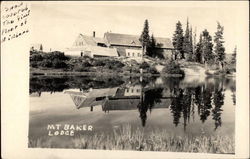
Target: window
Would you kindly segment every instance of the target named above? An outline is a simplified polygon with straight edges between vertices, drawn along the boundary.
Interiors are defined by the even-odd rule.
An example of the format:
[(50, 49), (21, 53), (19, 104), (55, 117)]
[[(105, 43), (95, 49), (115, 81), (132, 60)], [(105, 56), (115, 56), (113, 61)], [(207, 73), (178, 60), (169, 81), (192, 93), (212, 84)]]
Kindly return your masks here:
[(131, 93), (133, 93), (133, 89), (131, 89)]
[(126, 89), (127, 94), (129, 91), (129, 89)]
[(130, 52), (128, 52), (128, 56), (130, 56)]
[(138, 53), (138, 57), (141, 57), (140, 54), (141, 53)]
[(134, 53), (133, 51), (133, 55), (134, 57)]

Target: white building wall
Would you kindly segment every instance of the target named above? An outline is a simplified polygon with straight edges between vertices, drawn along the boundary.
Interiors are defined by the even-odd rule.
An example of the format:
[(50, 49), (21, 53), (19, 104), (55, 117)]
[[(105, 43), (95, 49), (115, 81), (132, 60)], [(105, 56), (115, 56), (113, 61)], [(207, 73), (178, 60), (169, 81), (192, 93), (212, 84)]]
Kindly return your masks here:
[(140, 85), (136, 85), (134, 86), (130, 86), (127, 88), (125, 90), (124, 96), (140, 96), (141, 94), (142, 89), (141, 91), (142, 87)]
[(125, 49), (126, 55), (126, 57), (135, 58), (142, 58), (143, 52), (142, 54), (142, 49)]
[[(66, 55), (75, 56), (81, 56), (81, 51), (79, 50), (67, 50), (63, 53)], [(82, 52), (83, 52), (83, 51), (82, 50)]]

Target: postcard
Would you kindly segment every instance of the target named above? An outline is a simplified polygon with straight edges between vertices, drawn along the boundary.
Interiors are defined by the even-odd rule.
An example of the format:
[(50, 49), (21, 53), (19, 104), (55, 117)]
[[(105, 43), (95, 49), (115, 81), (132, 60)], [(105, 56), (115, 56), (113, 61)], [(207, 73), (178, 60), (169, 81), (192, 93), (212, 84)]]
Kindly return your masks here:
[(128, 1), (63, 1), (17, 2), (1, 2), (2, 101), (2, 110), (3, 158), (80, 158), (84, 156), (88, 158), (167, 158), (247, 158), (249, 154), (249, 141), (248, 62), (249, 52), (248, 25), (248, 2), (202, 1)]

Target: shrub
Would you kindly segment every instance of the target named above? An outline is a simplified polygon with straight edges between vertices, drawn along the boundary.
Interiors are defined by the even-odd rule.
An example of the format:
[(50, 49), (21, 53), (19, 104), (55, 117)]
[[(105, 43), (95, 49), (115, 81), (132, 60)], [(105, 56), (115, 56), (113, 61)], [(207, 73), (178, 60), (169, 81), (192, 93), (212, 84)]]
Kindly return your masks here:
[(80, 64), (84, 67), (91, 67), (92, 66), (88, 61), (84, 61)]
[(65, 62), (58, 59), (54, 59), (56, 60), (53, 60), (52, 65), (54, 68), (67, 68), (67, 64)]
[(105, 67), (109, 69), (118, 69), (124, 67), (125, 65), (119, 61), (111, 60), (106, 60), (104, 61), (105, 63)]
[(63, 52), (55, 51), (53, 52), (47, 53), (43, 55), (45, 59), (48, 59), (52, 61), (56, 59), (61, 60), (69, 60), (69, 57), (65, 56)]
[(131, 67), (133, 68), (131, 69), (132, 73), (140, 73), (140, 69), (135, 67)]
[(86, 55), (80, 57), (78, 57), (78, 60), (83, 61), (81, 62), (86, 61), (87, 61), (91, 63), (93, 60), (94, 62), (94, 59)]
[(84, 65), (77, 64), (79, 65), (75, 65), (73, 69), (74, 71), (81, 72), (89, 72), (89, 68), (82, 66)]
[(42, 55), (40, 54), (33, 54), (31, 55), (30, 56), (30, 61), (42, 61), (43, 59)]
[(176, 62), (172, 60), (170, 61), (169, 61), (163, 69), (162, 71), (163, 73), (172, 74), (179, 74), (184, 75), (184, 71), (180, 68), (180, 65)]
[(154, 74), (159, 74), (159, 73), (156, 69), (155, 67), (150, 67), (148, 70), (149, 73)]
[(119, 61), (116, 61), (115, 63), (115, 67), (120, 68), (124, 67), (125, 65)]
[(36, 68), (38, 67), (36, 66), (38, 66), (36, 61), (30, 61), (30, 66)]
[(146, 62), (144, 61), (140, 66), (140, 68), (145, 69), (150, 68), (150, 65)]
[(93, 66), (105, 66), (105, 63), (101, 60), (94, 60), (92, 63)]
[(42, 51), (38, 51), (34, 50), (35, 51), (30, 51), (30, 55), (37, 54), (42, 54), (43, 52)]
[(52, 63), (51, 60), (46, 59), (42, 60), (44, 61), (38, 62), (38, 66), (45, 67), (52, 67)]

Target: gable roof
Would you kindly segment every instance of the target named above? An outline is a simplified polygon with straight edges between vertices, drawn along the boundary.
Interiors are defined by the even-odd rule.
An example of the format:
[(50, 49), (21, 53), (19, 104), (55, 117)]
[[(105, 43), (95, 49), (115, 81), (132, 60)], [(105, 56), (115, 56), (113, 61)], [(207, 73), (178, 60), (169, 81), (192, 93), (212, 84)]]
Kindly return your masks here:
[(93, 37), (85, 35), (80, 34), (81, 38), (87, 43), (85, 44), (95, 46), (97, 45), (96, 42)]
[[(106, 40), (110, 45), (119, 45), (134, 46), (141, 47), (141, 44), (139, 40), (140, 36), (136, 35), (123, 34), (115, 33), (106, 32), (104, 35), (104, 37)], [(172, 49), (174, 48), (172, 43), (170, 39), (168, 38), (159, 37), (155, 37), (156, 43), (158, 44), (159, 48), (168, 48)]]
[(139, 40), (139, 36), (135, 35), (131, 35), (125, 34), (114, 33), (106, 32), (104, 35), (104, 37), (110, 45), (121, 45), (132, 46), (136, 46), (141, 47), (141, 44)]
[(102, 38), (96, 37), (92, 37), (95, 42), (98, 43), (105, 44), (105, 40)]
[[(121, 110), (131, 110), (138, 109), (138, 105), (140, 104), (141, 100), (140, 98), (135, 98), (137, 99), (120, 99), (112, 100), (108, 100), (105, 102), (104, 103), (103, 107), (104, 111)], [(169, 108), (170, 104), (171, 104), (171, 100), (169, 99), (161, 99), (161, 102), (157, 103), (154, 104), (153, 109), (165, 108)]]
[(85, 93), (85, 92), (67, 91), (64, 92), (70, 95), (74, 103), (77, 108), (78, 109), (84, 107), (89, 107), (91, 106), (102, 105), (104, 101), (105, 103), (105, 99), (96, 101), (96, 98), (101, 97), (110, 96), (114, 96), (118, 88), (116, 87), (112, 88), (96, 89), (91, 89), (90, 91)]
[(138, 104), (139, 106), (140, 100), (141, 99), (119, 99), (115, 100), (108, 100), (105, 102), (103, 107), (104, 111), (107, 110), (105, 111), (109, 110), (107, 111), (114, 110), (132, 110), (137, 109)]
[(79, 34), (79, 35), (75, 41), (73, 45), (74, 46), (78, 46), (75, 44), (83, 41), (85, 45), (93, 46), (97, 46), (97, 43), (100, 43), (105, 44), (105, 42), (103, 38), (89, 36), (87, 35)]

